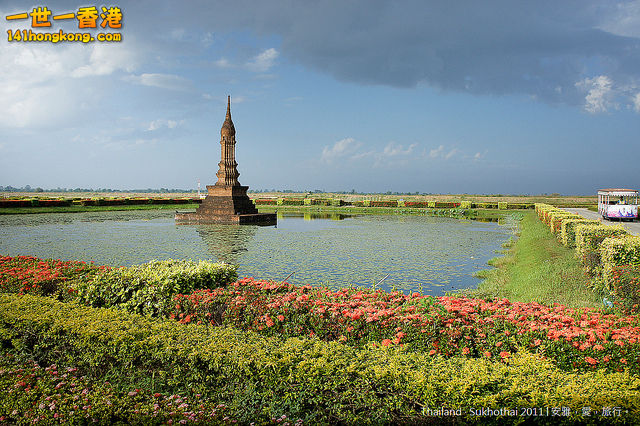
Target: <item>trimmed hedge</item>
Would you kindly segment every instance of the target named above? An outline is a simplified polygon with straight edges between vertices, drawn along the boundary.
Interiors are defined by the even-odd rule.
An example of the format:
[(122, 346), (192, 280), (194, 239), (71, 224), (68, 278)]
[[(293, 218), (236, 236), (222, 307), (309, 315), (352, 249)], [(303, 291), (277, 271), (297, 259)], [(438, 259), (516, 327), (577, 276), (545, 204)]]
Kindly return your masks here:
[(567, 212), (562, 213), (558, 212), (555, 212), (551, 214), (550, 224), (550, 228), (553, 234), (560, 240), (562, 239), (561, 229), (562, 221), (568, 219), (583, 219), (583, 217), (579, 215)]
[(569, 373), (557, 369), (549, 361), (522, 350), (507, 360), (497, 362), (484, 359), (445, 358), (418, 353), (406, 353), (400, 347), (356, 349), (339, 343), (297, 338), (281, 339), (264, 337), (232, 328), (189, 325), (106, 309), (96, 309), (34, 296), (0, 294), (0, 337), (4, 346), (33, 356), (40, 363), (76, 366), (90, 377), (106, 379), (122, 386), (136, 387), (143, 383), (163, 392), (200, 394), (227, 404), (240, 422), (264, 421), (283, 413), (311, 424), (327, 423), (334, 424), (426, 423), (435, 419), (424, 415), (424, 409), (463, 408), (462, 421), (479, 420), (470, 414), (469, 408), (532, 407), (571, 407), (571, 415), (565, 421), (583, 421), (581, 407), (623, 407), (623, 422), (640, 421), (640, 379), (626, 372), (608, 373), (601, 372)]
[(168, 260), (166, 261), (154, 261), (144, 264), (123, 268), (101, 270), (89, 281), (80, 281), (76, 283), (77, 296), (80, 301), (94, 307), (116, 307), (135, 313), (156, 316), (164, 316), (173, 309), (173, 297), (177, 294), (205, 288), (211, 289), (223, 286), (237, 279), (237, 266), (220, 263)]
[(587, 224), (599, 224), (599, 220), (590, 220), (582, 218), (564, 218), (561, 222), (561, 232), (560, 230), (561, 242), (566, 246), (572, 248), (576, 248), (576, 229), (578, 225)]
[(602, 271), (601, 266), (600, 246), (606, 237), (619, 237), (627, 235), (627, 231), (623, 227), (619, 226), (595, 225), (583, 224), (577, 226), (576, 235), (576, 254), (588, 273), (592, 276), (600, 276)]
[(387, 201), (370, 201), (369, 207), (398, 207), (398, 203), (397, 200), (391, 200)]
[(253, 201), (255, 205), (275, 205), (277, 204), (277, 200), (273, 199), (254, 199)]
[(640, 266), (640, 237), (627, 235), (621, 238), (607, 238), (603, 240), (601, 247), (602, 276), (604, 283), (610, 290), (613, 289), (613, 268), (626, 265)]
[(610, 272), (610, 280), (608, 284), (610, 286), (610, 290), (614, 297), (614, 303), (624, 311), (637, 314), (640, 310), (640, 265), (624, 265), (613, 267)]

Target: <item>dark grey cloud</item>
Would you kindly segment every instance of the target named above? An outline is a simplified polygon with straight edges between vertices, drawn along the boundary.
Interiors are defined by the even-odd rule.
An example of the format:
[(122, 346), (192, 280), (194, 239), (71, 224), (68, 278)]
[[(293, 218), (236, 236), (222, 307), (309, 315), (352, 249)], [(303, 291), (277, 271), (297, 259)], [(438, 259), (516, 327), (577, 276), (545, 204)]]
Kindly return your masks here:
[[(201, 22), (223, 30), (243, 28), (265, 35), (277, 35), (281, 40), (281, 54), (290, 60), (331, 75), (340, 80), (364, 84), (410, 87), (423, 84), (440, 89), (492, 95), (523, 94), (554, 102), (580, 103), (586, 96), (584, 85), (577, 87), (575, 83), (601, 75), (607, 75), (619, 90), (636, 90), (640, 79), (640, 38), (628, 36), (629, 20), (640, 22), (640, 8), (627, 7), (634, 2), (572, 1), (339, 1), (304, 2), (282, 0), (256, 3), (251, 1), (234, 2), (232, 6), (221, 5), (211, 9), (211, 17)], [(621, 31), (616, 32), (621, 10), (625, 12), (625, 22), (620, 22)]]
[[(238, 0), (231, 2), (196, 0), (180, 2), (143, 0), (119, 3), (125, 12), (125, 33), (135, 34), (137, 40), (161, 38), (159, 56), (163, 49), (188, 53), (189, 31), (198, 31), (207, 36), (210, 44), (225, 38), (225, 34), (242, 32), (262, 36), (275, 37), (281, 44), (277, 48), (281, 58), (330, 75), (339, 80), (361, 84), (406, 87), (424, 85), (443, 90), (485, 95), (524, 94), (549, 102), (582, 103), (589, 94), (587, 80), (606, 75), (612, 82), (611, 91), (620, 96), (633, 97), (640, 89), (640, 30), (640, 1), (572, 0), (429, 1), (425, 0), (384, 1), (380, 0), (329, 0), (321, 1), (277, 0), (268, 1)], [(245, 56), (244, 61), (259, 53), (246, 46), (236, 45), (232, 48)], [(188, 32), (181, 40), (168, 40), (166, 35), (175, 30)], [(69, 8), (77, 7), (77, 1), (48, 2)], [(195, 47), (203, 49), (202, 37), (193, 36)]]

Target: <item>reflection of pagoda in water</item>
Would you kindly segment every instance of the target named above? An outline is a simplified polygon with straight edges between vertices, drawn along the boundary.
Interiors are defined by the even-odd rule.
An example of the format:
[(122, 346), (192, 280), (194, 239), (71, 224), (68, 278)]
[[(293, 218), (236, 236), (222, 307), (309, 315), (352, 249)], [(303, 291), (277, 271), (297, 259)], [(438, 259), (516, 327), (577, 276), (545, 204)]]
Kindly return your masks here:
[(210, 254), (218, 260), (226, 263), (239, 265), (242, 254), (247, 251), (247, 247), (254, 236), (256, 232), (256, 228), (252, 226), (244, 227), (231, 227), (223, 225), (202, 225), (195, 227), (198, 233), (205, 243)]
[(218, 164), (219, 169), (216, 175), (218, 179), (215, 185), (207, 185), (208, 194), (195, 213), (176, 213), (175, 220), (181, 223), (210, 223), (233, 224), (275, 224), (277, 220), (275, 213), (259, 213), (247, 195), (248, 186), (241, 186), (238, 179), (237, 163), (235, 159), (235, 128), (231, 118), (230, 107), (230, 97), (228, 97), (227, 113), (221, 131), (221, 160)]

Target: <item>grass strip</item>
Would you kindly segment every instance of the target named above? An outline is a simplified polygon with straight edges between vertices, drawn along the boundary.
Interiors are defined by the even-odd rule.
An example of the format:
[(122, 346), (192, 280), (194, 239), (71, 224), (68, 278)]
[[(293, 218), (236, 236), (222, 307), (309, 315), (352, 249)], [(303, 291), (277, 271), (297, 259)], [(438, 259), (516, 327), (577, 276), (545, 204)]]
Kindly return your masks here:
[(572, 308), (592, 307), (599, 308), (603, 306), (602, 299), (590, 289), (589, 280), (575, 256), (575, 250), (563, 246), (542, 222), (537, 217), (534, 212), (525, 212), (519, 224), (519, 237), (509, 248), (505, 256), (490, 260), (489, 264), (497, 268), (479, 272), (478, 276), (484, 280), (477, 289), (464, 292), (466, 296), (484, 298), (505, 297), (514, 302), (536, 302), (544, 304), (559, 303)]

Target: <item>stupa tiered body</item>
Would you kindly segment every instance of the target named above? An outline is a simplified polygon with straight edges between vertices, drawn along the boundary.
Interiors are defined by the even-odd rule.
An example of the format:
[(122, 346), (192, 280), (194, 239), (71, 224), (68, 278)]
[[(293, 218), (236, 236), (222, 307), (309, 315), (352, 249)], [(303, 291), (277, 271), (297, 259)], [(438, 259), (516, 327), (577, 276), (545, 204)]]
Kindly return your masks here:
[(228, 101), (226, 117), (221, 129), (221, 160), (218, 164), (219, 169), (216, 175), (219, 179), (214, 185), (206, 185), (208, 193), (202, 203), (194, 213), (176, 213), (175, 220), (180, 223), (195, 223), (252, 224), (269, 225), (276, 224), (277, 219), (275, 213), (259, 213), (252, 201), (247, 195), (248, 186), (241, 186), (238, 179), (237, 163), (235, 159), (235, 128), (231, 118), (229, 96)]

